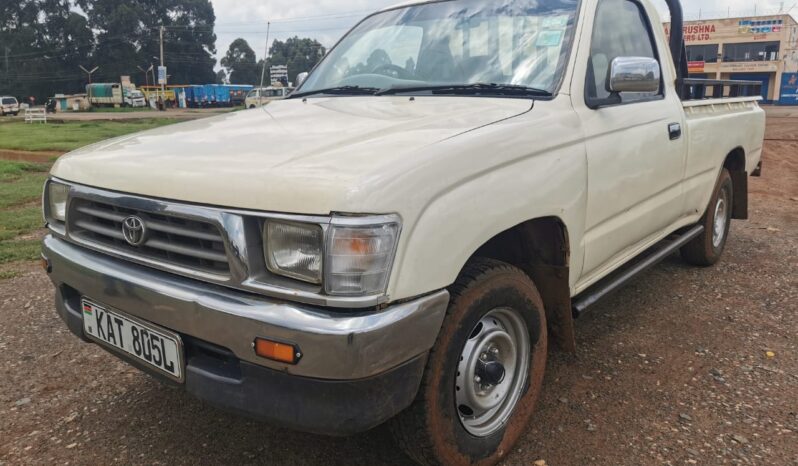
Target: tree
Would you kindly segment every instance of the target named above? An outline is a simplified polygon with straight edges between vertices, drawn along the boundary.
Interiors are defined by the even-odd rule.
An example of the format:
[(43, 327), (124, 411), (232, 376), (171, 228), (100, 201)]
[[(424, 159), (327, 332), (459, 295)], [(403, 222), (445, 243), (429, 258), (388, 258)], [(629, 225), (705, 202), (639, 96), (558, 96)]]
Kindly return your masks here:
[(216, 78), (215, 83), (218, 84), (227, 84), (230, 82), (227, 80), (227, 76), (225, 70), (221, 69), (216, 72)]
[(260, 75), (257, 66), (255, 53), (245, 39), (238, 38), (231, 43), (226, 55), (221, 59), (221, 65), (227, 69), (229, 82), (232, 84), (254, 84), (259, 82)]
[(94, 47), (94, 38), (86, 17), (74, 11), (69, 0), (21, 0), (16, 2), (6, 0), (0, 4), (0, 58), (2, 65), (0, 72), (0, 94), (8, 94), (23, 98), (34, 95), (39, 103), (56, 92), (79, 92), (85, 84), (78, 66)]
[(326, 52), (326, 50), (317, 40), (308, 38), (300, 38), (296, 36), (285, 41), (275, 40), (270, 48), (269, 58), (266, 60), (267, 72), (270, 67), (276, 65), (284, 65), (288, 66), (289, 81), (296, 84), (296, 78), (299, 73), (309, 71), (319, 62)]
[(171, 84), (189, 84), (213, 82), (215, 78), (214, 66), (216, 62), (214, 58), (216, 37), (214, 33), (215, 14), (210, 0), (127, 0), (123, 2), (116, 0), (76, 0), (81, 9), (87, 13), (91, 28), (97, 32), (97, 45), (94, 55), (94, 64), (101, 67), (96, 78), (117, 83), (120, 75), (136, 75), (136, 67), (160, 62), (160, 28), (164, 28), (164, 54)]

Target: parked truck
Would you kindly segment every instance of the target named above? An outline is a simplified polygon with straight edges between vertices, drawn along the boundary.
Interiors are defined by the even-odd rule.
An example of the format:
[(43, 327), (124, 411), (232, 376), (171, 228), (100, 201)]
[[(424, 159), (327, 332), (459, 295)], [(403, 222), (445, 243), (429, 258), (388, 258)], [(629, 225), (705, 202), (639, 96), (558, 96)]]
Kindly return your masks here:
[(146, 100), (144, 95), (141, 91), (134, 88), (123, 87), (120, 83), (93, 83), (86, 86), (86, 90), (87, 98), (91, 106), (119, 106), (142, 107), (146, 107)]
[[(531, 420), (543, 382), (549, 346), (575, 350), (574, 319), (604, 296), (661, 259), (678, 251), (687, 263), (707, 267), (721, 259), (733, 219), (747, 218), (748, 176), (760, 172), (765, 118), (754, 82), (688, 80), (679, 0), (668, 0), (673, 25), (668, 39), (650, 0), (451, 0), (408, 4), (379, 11), (356, 25), (326, 56), (292, 95), (259, 111), (241, 112), (170, 126), (81, 149), (58, 159), (47, 182), (43, 207), (50, 232), (43, 241), (44, 264), (56, 289), (56, 310), (74, 334), (212, 404), (298, 430), (335, 435), (356, 434), (386, 422), (408, 455), (422, 464), (494, 464), (508, 454)], [(103, 371), (99, 361), (84, 370)]]

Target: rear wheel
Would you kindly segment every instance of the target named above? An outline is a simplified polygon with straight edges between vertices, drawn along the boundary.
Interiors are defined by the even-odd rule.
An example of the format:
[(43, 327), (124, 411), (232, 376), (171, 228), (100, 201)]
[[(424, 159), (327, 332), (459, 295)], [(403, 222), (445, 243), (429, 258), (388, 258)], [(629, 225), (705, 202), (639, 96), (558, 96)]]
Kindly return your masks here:
[(701, 221), (704, 227), (704, 232), (682, 247), (680, 252), (684, 260), (692, 265), (705, 266), (714, 265), (720, 258), (724, 250), (730, 229), (733, 198), (732, 180), (728, 170), (724, 168), (718, 180), (708, 207)]
[(546, 319), (541, 297), (534, 284), (523, 271), (505, 263), (487, 259), (477, 259), (467, 266), (456, 283), (450, 288), (451, 300), (440, 334), (430, 353), (421, 387), (414, 403), (390, 423), (396, 440), (411, 458), (425, 465), (495, 464), (507, 454), (525, 428), (531, 416), (542, 385), (547, 353)]

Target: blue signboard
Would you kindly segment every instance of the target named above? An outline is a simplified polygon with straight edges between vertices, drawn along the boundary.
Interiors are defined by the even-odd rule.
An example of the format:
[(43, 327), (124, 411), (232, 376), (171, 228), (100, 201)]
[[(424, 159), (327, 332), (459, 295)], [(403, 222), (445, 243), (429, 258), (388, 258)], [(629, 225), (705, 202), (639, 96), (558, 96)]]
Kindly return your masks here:
[(167, 68), (164, 66), (158, 66), (157, 71), (158, 69), (158, 84), (166, 84), (167, 82)]
[(781, 105), (798, 105), (798, 73), (784, 73), (782, 76), (781, 89), (779, 103)]

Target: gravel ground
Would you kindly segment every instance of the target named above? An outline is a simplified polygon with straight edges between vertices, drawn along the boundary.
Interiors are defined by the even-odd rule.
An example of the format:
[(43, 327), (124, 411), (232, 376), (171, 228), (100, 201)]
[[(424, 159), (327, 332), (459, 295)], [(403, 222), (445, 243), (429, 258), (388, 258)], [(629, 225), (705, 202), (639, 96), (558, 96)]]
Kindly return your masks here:
[[(577, 354), (552, 353), (536, 418), (505, 464), (525, 466), (542, 459), (549, 465), (732, 464), (798, 465), (798, 140), (798, 114), (777, 109), (770, 112), (764, 177), (751, 179), (751, 221), (735, 221), (725, 257), (715, 268), (689, 268), (675, 256), (615, 294), (577, 322), (579, 348)], [(55, 316), (51, 286), (45, 275), (30, 263), (19, 277), (0, 283), (0, 464), (247, 464), (408, 464), (382, 429), (351, 438), (337, 439), (285, 431), (218, 411), (150, 378), (92, 345), (80, 343)]]

